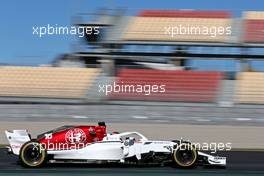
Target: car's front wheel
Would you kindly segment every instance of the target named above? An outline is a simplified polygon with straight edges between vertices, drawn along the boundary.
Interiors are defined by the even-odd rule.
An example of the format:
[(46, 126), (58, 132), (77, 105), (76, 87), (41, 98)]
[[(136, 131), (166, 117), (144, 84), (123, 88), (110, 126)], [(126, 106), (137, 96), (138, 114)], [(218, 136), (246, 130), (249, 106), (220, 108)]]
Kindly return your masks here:
[(40, 143), (34, 140), (30, 140), (32, 141), (27, 142), (21, 147), (19, 157), (20, 163), (25, 167), (38, 167), (42, 166), (46, 163), (47, 153), (47, 152)]
[(173, 155), (173, 160), (175, 164), (176, 167), (185, 168), (193, 168), (196, 164), (198, 154), (197, 151), (194, 146), (193, 146), (189, 143), (182, 143), (174, 150)]

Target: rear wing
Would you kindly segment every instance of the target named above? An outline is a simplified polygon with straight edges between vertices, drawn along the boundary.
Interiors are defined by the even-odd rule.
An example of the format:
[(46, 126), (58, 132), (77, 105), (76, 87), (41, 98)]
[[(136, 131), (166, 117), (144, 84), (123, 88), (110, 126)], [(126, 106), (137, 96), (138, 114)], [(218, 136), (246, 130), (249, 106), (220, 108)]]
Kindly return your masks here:
[(16, 155), (19, 155), (20, 148), (21, 148), (23, 144), (29, 141), (30, 141), (30, 137), (27, 131), (28, 130), (6, 130), (5, 133), (10, 146), (11, 152), (12, 153)]

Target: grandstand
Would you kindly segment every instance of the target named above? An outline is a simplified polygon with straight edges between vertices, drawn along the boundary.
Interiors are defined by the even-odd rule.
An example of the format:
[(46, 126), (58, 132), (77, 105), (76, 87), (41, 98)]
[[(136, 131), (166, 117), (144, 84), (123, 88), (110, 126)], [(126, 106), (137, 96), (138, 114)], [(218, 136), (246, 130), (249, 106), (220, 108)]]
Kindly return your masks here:
[(264, 87), (264, 73), (258, 72), (242, 72), (238, 74), (236, 88), (236, 99), (238, 103), (249, 104), (264, 104), (264, 91), (263, 93)]
[(264, 43), (264, 12), (258, 12), (252, 11), (254, 12), (245, 12), (244, 15), (243, 19), (244, 25), (244, 32), (243, 41), (246, 43)]
[[(21, 98), (21, 102), (27, 98), (44, 99), (61, 99), (65, 102), (70, 99), (77, 99), (77, 103), (84, 102), (91, 102), (91, 96), (86, 96), (93, 93), (93, 98), (99, 102), (104, 101), (129, 101), (133, 100), (140, 101), (156, 101), (194, 103), (225, 104), (264, 104), (264, 96), (262, 92), (263, 74), (258, 72), (244, 72), (242, 67), (248, 60), (263, 59), (264, 55), (254, 54), (245, 51), (252, 49), (263, 49), (264, 45), (264, 12), (244, 12), (242, 17), (233, 17), (231, 12), (225, 11), (177, 10), (142, 10), (135, 16), (128, 16), (124, 13), (116, 15), (99, 15), (96, 21), (81, 21), (75, 25), (86, 26), (100, 26), (103, 34), (99, 37), (93, 36), (85, 36), (87, 50), (68, 54), (56, 61), (56, 67), (0, 67), (0, 101), (9, 98)], [(159, 85), (164, 84), (166, 88), (165, 92), (146, 95), (142, 93), (113, 92), (108, 95), (98, 95), (98, 85), (115, 84), (119, 85), (125, 84), (132, 85)], [(240, 68), (229, 72), (222, 70), (199, 71), (188, 67), (185, 61), (190, 59), (225, 60), (241, 60)], [(209, 35), (195, 34), (189, 35), (185, 34), (172, 36), (166, 34), (165, 28), (169, 26), (193, 26), (199, 28), (232, 28), (232, 34), (223, 34), (213, 37)], [(60, 61), (73, 63), (82, 66), (86, 64), (87, 68), (72, 68), (60, 67)]]
[[(213, 27), (221, 27), (226, 28), (231, 25), (232, 21), (230, 17), (230, 13), (223, 11), (182, 11), (178, 10), (172, 11), (161, 11), (146, 10), (141, 12), (138, 16), (134, 17), (131, 19), (126, 31), (124, 33), (122, 38), (125, 40), (148, 41), (173, 41), (204, 42), (226, 42), (229, 36), (225, 35), (218, 35), (214, 37), (210, 37), (207, 35), (202, 35), (198, 33), (199, 29), (205, 28), (205, 27), (209, 29)], [(176, 35), (172, 37), (172, 36), (165, 33), (165, 28), (170, 26), (175, 27), (181, 26), (186, 27), (194, 27), (193, 34)]]
[(221, 79), (222, 77), (221, 73), (215, 72), (184, 71), (167, 71), (157, 70), (135, 69), (121, 69), (117, 75), (117, 85), (121, 85), (123, 84), (136, 86), (137, 85), (158, 85), (156, 86), (164, 85), (166, 91), (161, 93), (162, 92), (153, 92), (149, 95), (146, 96), (144, 92), (138, 93), (140, 92), (113, 92), (110, 97), (110, 99), (117, 100), (145, 100), (164, 101), (187, 102), (216, 102), (217, 97)]
[(5, 97), (24, 97), (47, 98), (52, 98), (79, 99), (84, 98), (89, 88), (99, 73), (99, 69), (87, 68), (82, 68), (44, 67), (0, 67), (0, 96)]
[[(247, 59), (263, 59), (264, 55), (257, 55), (246, 51), (253, 49), (260, 49), (264, 47), (263, 43), (262, 26), (263, 12), (256, 12), (254, 11), (244, 12), (242, 17), (233, 17), (229, 11), (212, 11), (190, 10), (142, 10), (135, 16), (116, 15), (111, 18), (111, 14), (106, 20), (105, 16), (92, 23), (84, 23), (87, 25), (95, 25), (100, 22), (107, 21), (106, 24), (111, 26), (111, 30), (107, 33), (104, 38), (93, 43), (87, 43), (93, 45), (101, 44), (105, 46), (106, 52), (88, 52), (74, 53), (74, 55), (87, 59), (93, 57), (103, 58), (113, 64), (117, 70), (115, 80), (120, 84), (125, 83), (133, 84), (146, 82), (152, 84), (156, 82), (165, 82), (168, 87), (168, 94), (156, 94), (149, 96), (140, 94), (114, 93), (109, 96), (108, 100), (139, 100), (162, 101), (187, 102), (204, 102), (226, 104), (255, 103), (257, 102), (244, 97), (252, 97), (245, 89), (244, 79), (240, 79), (240, 72), (251, 67), (247, 66)], [(200, 73), (197, 71), (163, 71), (159, 71), (158, 65), (154, 66), (155, 60), (162, 57), (166, 57), (168, 61), (163, 63), (168, 68), (173, 69), (173, 64), (177, 64), (174, 69), (178, 70), (193, 69), (186, 67), (184, 60), (195, 59), (220, 60), (241, 60), (240, 68), (235, 70), (231, 73), (224, 70), (212, 79), (207, 80), (206, 77), (210, 78), (209, 75), (203, 77), (203, 80), (194, 80), (195, 76)], [(211, 37), (207, 35), (182, 35), (170, 36), (165, 34), (164, 28), (168, 26), (180, 26), (178, 25), (186, 26), (205, 27), (209, 28), (214, 27), (232, 28), (232, 35), (220, 35), (215, 37)], [(127, 65), (133, 65), (136, 69), (123, 69), (123, 67), (128, 68)], [(155, 50), (156, 46), (164, 48), (162, 52)], [(130, 47), (139, 49), (125, 50), (122, 48)], [(255, 80), (254, 74), (247, 79)], [(193, 73), (190, 78), (187, 73)], [(148, 47), (153, 48), (153, 50), (147, 50)], [(213, 84), (211, 87), (205, 84)], [(144, 70), (146, 68), (155, 70)], [(180, 76), (179, 73), (186, 73)], [(229, 52), (225, 53), (227, 48)], [(115, 21), (111, 25), (111, 21)], [(163, 70), (163, 66), (159, 68)], [(171, 78), (174, 81), (170, 82)]]

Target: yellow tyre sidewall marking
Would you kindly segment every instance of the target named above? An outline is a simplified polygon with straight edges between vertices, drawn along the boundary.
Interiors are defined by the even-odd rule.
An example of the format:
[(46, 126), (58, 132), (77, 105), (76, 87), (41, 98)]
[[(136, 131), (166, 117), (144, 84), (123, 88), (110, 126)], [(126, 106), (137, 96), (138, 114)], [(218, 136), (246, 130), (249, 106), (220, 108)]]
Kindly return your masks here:
[[(175, 150), (174, 154), (173, 154), (175, 162), (180, 166), (184, 167), (188, 167), (194, 164), (197, 158), (197, 153), (195, 149), (192, 149), (192, 150), (194, 154), (194, 159), (192, 163), (191, 161), (191, 163), (187, 165), (181, 164), (181, 161), (180, 163), (176, 156), (177, 150), (179, 149)], [(187, 145), (189, 145), (188, 143)]]
[(22, 149), (21, 154), (21, 158), (23, 162), (30, 166), (34, 167), (38, 166), (43, 163), (44, 159), (45, 161), (45, 155), (47, 154), (43, 153), (46, 151), (41, 151), (42, 155), (41, 158), (40, 162), (39, 160), (36, 164), (31, 164), (27, 162), (24, 158), (24, 152), (25, 148), (29, 147), (28, 146), (33, 144), (34, 146), (34, 143), (38, 145), (39, 145), (41, 144), (34, 142), (33, 142), (26, 144)]

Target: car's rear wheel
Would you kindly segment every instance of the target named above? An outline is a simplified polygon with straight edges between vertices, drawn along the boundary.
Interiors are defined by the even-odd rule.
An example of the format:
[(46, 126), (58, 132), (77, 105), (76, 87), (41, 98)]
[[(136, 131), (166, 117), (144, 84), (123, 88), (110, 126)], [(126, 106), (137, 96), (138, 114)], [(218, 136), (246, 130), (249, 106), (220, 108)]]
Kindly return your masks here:
[(30, 140), (32, 141), (27, 142), (21, 147), (19, 157), (20, 163), (25, 167), (39, 167), (43, 166), (46, 162), (47, 154), (47, 152), (43, 146), (38, 142), (34, 140)]
[(182, 143), (174, 150), (173, 155), (173, 160), (175, 164), (176, 167), (185, 168), (191, 168), (195, 167), (198, 156), (197, 150), (189, 143)]

